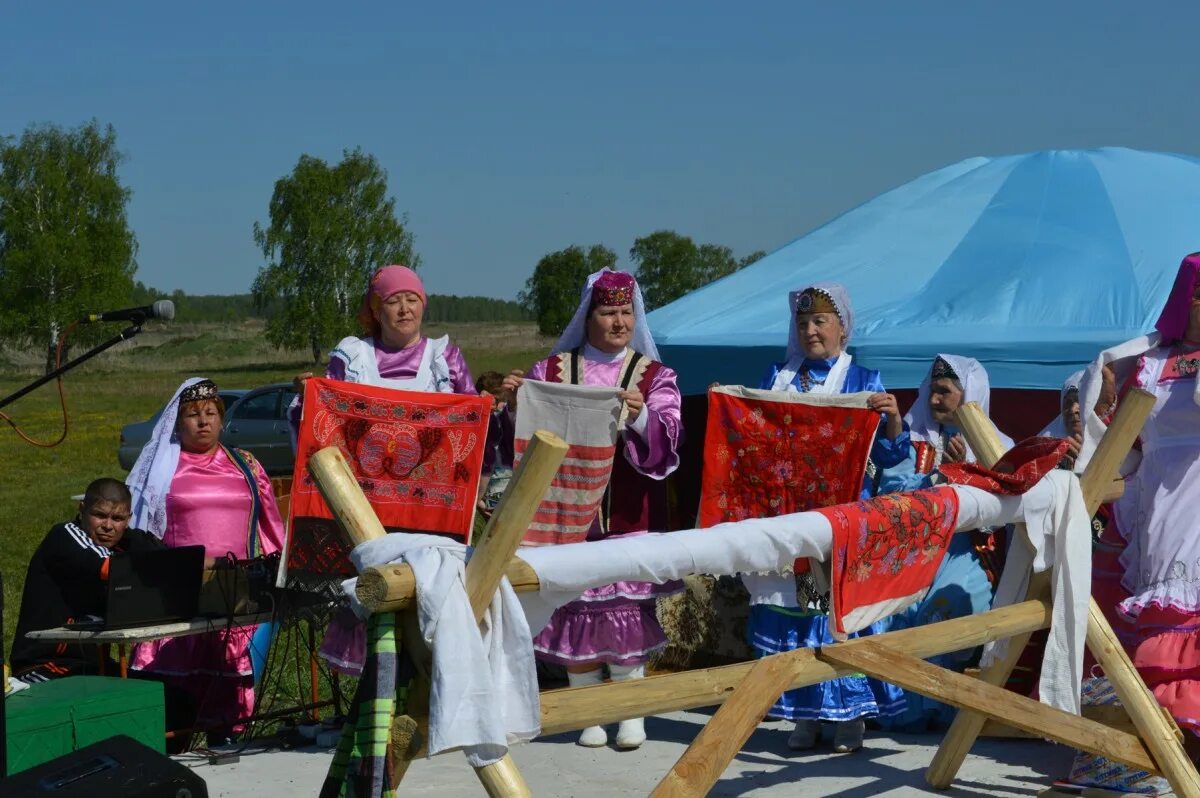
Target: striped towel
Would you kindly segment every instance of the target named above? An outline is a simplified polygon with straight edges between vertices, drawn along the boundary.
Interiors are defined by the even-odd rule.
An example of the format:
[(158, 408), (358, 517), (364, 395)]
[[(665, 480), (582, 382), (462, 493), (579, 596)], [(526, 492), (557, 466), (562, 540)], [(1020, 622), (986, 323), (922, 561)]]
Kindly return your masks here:
[(392, 613), (376, 613), (370, 617), (367, 661), (363, 676), (359, 681), (339, 742), (320, 793), (320, 798), (393, 798), (397, 786), (393, 775), (389, 772), (387, 758), (390, 728), (393, 716), (405, 709), (407, 685), (398, 684), (398, 650), (395, 631), (396, 614)]
[(573, 385), (526, 380), (518, 392), (514, 455), (518, 465), (531, 438), (537, 430), (549, 431), (562, 437), (568, 444), (567, 454), (523, 541), (523, 545), (538, 546), (583, 541), (599, 509), (610, 479), (616, 446), (621, 408), (618, 388)]

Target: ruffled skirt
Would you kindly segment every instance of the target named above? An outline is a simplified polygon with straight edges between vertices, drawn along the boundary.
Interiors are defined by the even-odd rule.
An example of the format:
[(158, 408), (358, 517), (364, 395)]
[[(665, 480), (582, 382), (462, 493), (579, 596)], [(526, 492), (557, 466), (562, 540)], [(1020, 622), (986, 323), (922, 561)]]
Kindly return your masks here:
[[(1125, 571), (1122, 562), (1124, 543), (1111, 523), (1102, 536), (1093, 560), (1093, 594), (1141, 676), (1160, 704), (1170, 712), (1179, 726), (1200, 735), (1200, 613), (1166, 603), (1140, 601), (1136, 617), (1131, 617), (1127, 610), (1132, 601), (1127, 590), (1121, 583)], [(1091, 666), (1090, 656), (1085, 665)]]
[[(887, 717), (896, 715), (904, 710), (905, 702), (903, 691), (893, 685), (862, 675), (853, 675), (785, 692), (767, 714), (771, 717), (800, 720), (848, 721), (864, 717)], [(748, 633), (749, 643), (760, 656), (834, 644), (827, 615), (816, 611), (786, 608), (764, 604), (752, 605)], [(884, 622), (877, 622), (861, 632), (847, 636), (853, 638), (884, 631)]]
[(657, 616), (657, 598), (681, 591), (682, 583), (672, 582), (661, 585), (645, 582), (618, 582), (586, 591), (581, 598), (557, 609), (544, 629), (534, 637), (533, 645), (537, 659), (565, 666), (599, 663), (632, 666), (646, 663), (652, 654), (665, 646), (667, 638)]

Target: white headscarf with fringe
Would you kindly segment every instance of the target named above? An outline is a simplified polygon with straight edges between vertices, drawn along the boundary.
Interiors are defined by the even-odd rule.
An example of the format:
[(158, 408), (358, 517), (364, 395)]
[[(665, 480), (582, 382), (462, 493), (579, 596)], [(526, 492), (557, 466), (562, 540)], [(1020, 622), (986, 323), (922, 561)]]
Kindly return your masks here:
[[(593, 285), (605, 272), (614, 270), (601, 270), (589, 275), (582, 291), (580, 303), (573, 317), (550, 352), (551, 356), (567, 351), (573, 351), (587, 342), (587, 320), (591, 307)], [(643, 297), (640, 287), (634, 277), (633, 305), (634, 326), (629, 345), (636, 351), (655, 361), (661, 360), (647, 323)]]
[(125, 482), (132, 494), (132, 514), (130, 522), (131, 527), (149, 532), (161, 539), (165, 534), (167, 523), (166, 502), (171, 483), (178, 465), (181, 448), (176, 429), (179, 407), (179, 396), (187, 388), (206, 378), (194, 377), (186, 380), (180, 385), (156, 422), (150, 438), (139, 455)]

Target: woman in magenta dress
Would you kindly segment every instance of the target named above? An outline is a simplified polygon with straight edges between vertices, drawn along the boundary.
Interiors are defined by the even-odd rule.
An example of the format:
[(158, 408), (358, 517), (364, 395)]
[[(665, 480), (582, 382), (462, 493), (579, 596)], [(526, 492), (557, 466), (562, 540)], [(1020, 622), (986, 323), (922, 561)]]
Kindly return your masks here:
[[(230, 557), (242, 560), (279, 551), (283, 540), (283, 526), (267, 474), (248, 453), (223, 446), (219, 439), (225, 409), (212, 380), (192, 378), (182, 385), (157, 421), (152, 437), (126, 480), (133, 496), (133, 517), (138, 527), (157, 535), (168, 546), (204, 545), (209, 561)], [(252, 714), (254, 707), (253, 672), (249, 648), (255, 627), (244, 627), (138, 644), (133, 654), (131, 668), (149, 673), (191, 695), (199, 726), (213, 729), (209, 737), (219, 739), (240, 730), (239, 720)]]
[(1112, 504), (1113, 514), (1094, 551), (1092, 591), (1145, 682), (1159, 702), (1188, 733), (1185, 743), (1194, 758), (1200, 751), (1200, 516), (1195, 512), (1200, 500), (1200, 252), (1185, 257), (1154, 332), (1105, 351), (1086, 373), (1080, 389), (1084, 439), (1076, 470), (1083, 470), (1123, 396), (1134, 386), (1154, 394), (1156, 402), (1140, 434), (1140, 456), (1127, 459), (1124, 494)]
[[(658, 353), (646, 325), (641, 293), (631, 274), (605, 270), (589, 276), (576, 315), (547, 358), (535, 364), (526, 375), (516, 371), (505, 380), (504, 388), (515, 392), (524, 379), (624, 388), (621, 396), (628, 413), (619, 441), (609, 486), (600, 516), (593, 523), (587, 540), (667, 530), (667, 502), (665, 478), (677, 468), (682, 431), (679, 393), (675, 372), (658, 361)], [(681, 589), (678, 583), (659, 585), (643, 582), (621, 582), (586, 591), (581, 599), (559, 608), (533, 642), (539, 659), (566, 666), (571, 687), (602, 683), (605, 665), (615, 681), (641, 678), (650, 655), (665, 645), (666, 637), (656, 615), (657, 596)], [(616, 739), (617, 748), (636, 749), (646, 738), (641, 718), (620, 722)], [(607, 745), (607, 732), (600, 726), (584, 729), (578, 742), (590, 748)]]

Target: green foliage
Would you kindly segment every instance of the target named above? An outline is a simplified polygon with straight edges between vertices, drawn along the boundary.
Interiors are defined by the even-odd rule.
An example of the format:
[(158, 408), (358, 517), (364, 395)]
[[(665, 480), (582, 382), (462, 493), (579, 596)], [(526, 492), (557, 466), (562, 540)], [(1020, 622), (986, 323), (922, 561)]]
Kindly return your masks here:
[(310, 155), (302, 155), (291, 174), (277, 181), (269, 206), (270, 224), (265, 228), (255, 222), (253, 237), (269, 263), (259, 271), (251, 290), (259, 308), (269, 311), (267, 336), (278, 347), (309, 348), (316, 363), (325, 347), (356, 330), (354, 319), (362, 295), (375, 268), (392, 263), (403, 263), (416, 268), (420, 263), (413, 250), (413, 236), (405, 227), (406, 217), (396, 218), (394, 199), (387, 196), (387, 175), (374, 158), (358, 149), (343, 152), (343, 160), (334, 166)]
[(0, 330), (6, 338), (52, 348), (64, 327), (87, 311), (117, 306), (131, 294), (135, 269), (136, 239), (127, 222), (126, 206), (131, 193), (118, 179), (117, 168), (122, 159), (112, 125), (102, 127), (94, 120), (69, 131), (53, 125), (29, 126), (17, 141), (0, 140), (0, 309)]
[(579, 246), (573, 245), (565, 249), (549, 253), (542, 257), (517, 299), (536, 320), (540, 334), (551, 336), (559, 335), (570, 321), (578, 305), (581, 291), (589, 274), (604, 269), (614, 269), (617, 258), (615, 253), (602, 245), (593, 245), (586, 252)]
[(663, 306), (715, 280), (733, 273), (766, 254), (760, 250), (740, 260), (736, 259), (729, 247), (712, 244), (697, 245), (691, 238), (668, 230), (659, 230), (647, 236), (636, 239), (630, 251), (630, 257), (637, 265), (637, 278), (649, 310)]
[(428, 298), (428, 306), (423, 317), (425, 322), (439, 323), (450, 322), (511, 322), (530, 321), (534, 317), (518, 302), (485, 297), (430, 294)]
[[(253, 294), (213, 295), (189, 295), (180, 290), (168, 293), (145, 285), (139, 281), (135, 284), (128, 304), (134, 306), (147, 305), (161, 299), (171, 299), (176, 305), (176, 321), (189, 323), (234, 322), (257, 318), (268, 318), (272, 315), (273, 303), (260, 308)], [(531, 315), (517, 302), (486, 297), (445, 295), (431, 294), (424, 318), (426, 322), (436, 323), (471, 322), (519, 322), (532, 320)]]

